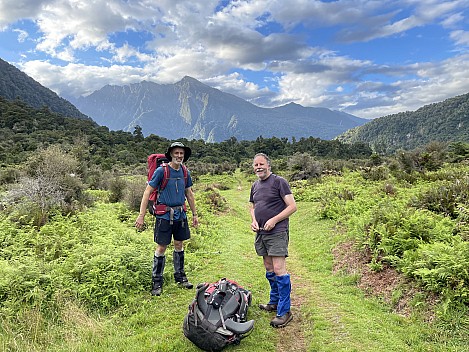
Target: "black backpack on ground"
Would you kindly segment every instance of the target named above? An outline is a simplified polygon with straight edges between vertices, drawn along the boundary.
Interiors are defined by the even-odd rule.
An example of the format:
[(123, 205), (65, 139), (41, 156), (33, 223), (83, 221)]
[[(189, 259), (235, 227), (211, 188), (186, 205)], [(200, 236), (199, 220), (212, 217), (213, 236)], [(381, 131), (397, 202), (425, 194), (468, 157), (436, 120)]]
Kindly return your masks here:
[(251, 292), (245, 289), (234, 281), (223, 278), (217, 282), (209, 284), (205, 283), (198, 285), (196, 294), (194, 299), (189, 306), (189, 311), (184, 318), (183, 327), (184, 335), (199, 348), (206, 351), (220, 351), (228, 345), (235, 344), (239, 344), (242, 339), (247, 336), (254, 326), (254, 320), (247, 321), (247, 312), (252, 300)]

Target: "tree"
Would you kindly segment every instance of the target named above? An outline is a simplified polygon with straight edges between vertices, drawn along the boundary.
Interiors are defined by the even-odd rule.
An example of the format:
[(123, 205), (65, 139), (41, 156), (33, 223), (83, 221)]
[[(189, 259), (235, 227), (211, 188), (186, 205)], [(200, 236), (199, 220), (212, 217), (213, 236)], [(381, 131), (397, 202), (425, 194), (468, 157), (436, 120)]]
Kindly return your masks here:
[(144, 136), (142, 131), (142, 127), (138, 125), (136, 125), (134, 129), (133, 136), (135, 140), (135, 141), (140, 142), (144, 141)]

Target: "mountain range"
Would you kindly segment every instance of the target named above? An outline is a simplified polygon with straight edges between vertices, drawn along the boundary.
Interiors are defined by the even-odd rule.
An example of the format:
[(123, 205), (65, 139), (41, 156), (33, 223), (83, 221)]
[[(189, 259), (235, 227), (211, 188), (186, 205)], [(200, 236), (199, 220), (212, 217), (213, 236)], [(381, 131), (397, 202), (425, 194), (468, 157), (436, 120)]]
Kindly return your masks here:
[(144, 135), (155, 134), (169, 139), (186, 138), (190, 140), (199, 139), (209, 142), (220, 142), (234, 137), (239, 140), (253, 140), (260, 136), (265, 137), (291, 138), (312, 137), (329, 140), (351, 128), (365, 124), (368, 120), (345, 113), (324, 108), (306, 107), (292, 103), (274, 108), (264, 108), (256, 106), (238, 97), (208, 86), (191, 77), (186, 76), (179, 82), (172, 84), (159, 84), (147, 81), (123, 86), (108, 85), (88, 96), (70, 100), (83, 112), (99, 124), (106, 126), (113, 130), (122, 130), (132, 132), (136, 126), (140, 126)]
[(469, 142), (469, 93), (425, 106), (415, 111), (409, 111), (377, 118), (371, 121), (340, 112), (322, 108), (311, 108), (292, 103), (274, 108), (261, 108), (235, 96), (210, 87), (190, 77), (186, 77), (174, 84), (162, 85), (150, 82), (144, 82), (123, 86), (106, 86), (86, 97), (76, 99), (73, 104), (42, 85), (12, 65), (0, 59), (0, 96), (8, 100), (19, 100), (34, 108), (41, 109), (45, 107), (51, 111), (63, 116), (90, 120), (94, 123), (115, 130), (132, 131), (139, 125), (146, 136), (153, 134), (162, 138), (173, 139), (185, 138), (213, 142), (223, 141), (235, 137), (239, 140), (254, 140), (258, 137), (315, 137), (326, 140), (335, 139), (347, 143), (367, 143), (378, 153), (391, 153), (399, 149), (411, 150), (433, 141), (452, 142)]

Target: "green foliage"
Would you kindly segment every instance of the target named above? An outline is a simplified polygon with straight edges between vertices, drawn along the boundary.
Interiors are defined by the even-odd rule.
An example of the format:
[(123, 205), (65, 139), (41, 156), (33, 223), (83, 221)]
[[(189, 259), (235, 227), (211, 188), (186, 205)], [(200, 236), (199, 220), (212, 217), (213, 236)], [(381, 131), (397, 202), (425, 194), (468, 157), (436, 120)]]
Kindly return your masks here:
[(364, 179), (373, 181), (386, 180), (389, 178), (389, 169), (387, 166), (383, 165), (377, 165), (379, 166), (366, 167), (361, 170), (361, 173)]
[[(50, 215), (50, 221), (39, 229), (13, 221), (0, 213), (0, 335), (7, 350), (17, 351), (24, 350), (129, 350), (144, 351), (152, 349), (195, 351), (194, 347), (181, 334), (181, 322), (195, 291), (178, 290), (173, 286), (169, 262), (165, 279), (168, 283), (162, 297), (149, 299), (151, 263), (153, 253), (152, 228), (137, 234), (132, 225), (137, 214), (121, 203), (98, 203), (99, 198), (106, 200), (109, 191), (86, 190), (86, 194), (94, 199), (95, 205), (80, 213), (63, 217), (60, 212)], [(467, 337), (449, 332), (446, 337), (434, 324), (419, 324), (414, 317), (409, 319), (393, 314), (378, 301), (367, 299), (356, 289), (357, 277), (348, 278), (330, 274), (333, 266), (331, 248), (345, 236), (353, 235), (365, 241), (370, 230), (386, 237), (386, 241), (375, 241), (378, 255), (372, 257), (370, 268), (378, 271), (390, 263), (430, 291), (440, 295), (443, 299), (437, 322), (447, 328), (467, 329), (467, 267), (468, 243), (450, 231), (456, 221), (463, 223), (469, 219), (467, 210), (461, 210), (457, 220), (427, 210), (409, 207), (409, 201), (432, 187), (432, 181), (422, 179), (414, 185), (394, 180), (371, 181), (363, 178), (361, 172), (344, 172), (344, 176), (331, 176), (292, 182), (292, 187), (299, 206), (298, 213), (292, 216), (291, 253), (288, 263), (295, 276), (295, 301), (302, 303), (293, 308), (304, 329), (300, 337), (307, 346), (315, 346), (319, 352), (351, 349), (363, 351), (378, 350), (392, 338), (392, 348), (455, 351), (466, 345)], [(249, 228), (249, 213), (246, 207), (249, 184), (239, 171), (233, 175), (201, 176), (194, 188), (200, 224), (198, 228), (191, 228), (191, 240), (186, 243), (187, 270), (195, 280), (212, 280), (213, 276), (229, 274), (253, 290), (255, 302), (249, 314), (256, 322), (254, 333), (235, 348), (241, 351), (276, 350), (285, 343), (269, 325), (270, 317), (255, 308), (268, 297), (268, 287), (263, 274), (262, 259), (256, 257), (252, 247), (253, 235)], [(328, 199), (337, 203), (334, 217), (349, 229), (347, 234), (331, 232), (332, 221), (319, 221), (318, 211)], [(423, 305), (423, 298), (416, 297), (413, 305)], [(393, 191), (388, 193), (386, 185), (392, 185)], [(392, 295), (397, 302), (400, 291)], [(236, 265), (232, 265), (232, 258), (237, 258)], [(342, 340), (346, 329), (348, 339)]]
[(469, 159), (469, 143), (459, 142), (454, 142), (456, 143), (451, 143), (448, 147), (449, 155), (451, 162), (455, 162), (454, 163), (463, 161)]
[[(131, 171), (140, 165), (145, 164), (147, 156), (152, 153), (165, 151), (170, 143), (167, 139), (153, 135), (143, 138), (137, 127), (134, 133), (119, 131), (110, 131), (105, 127), (99, 126), (87, 119), (72, 118), (52, 113), (47, 109), (35, 109), (19, 101), (10, 101), (0, 97), (0, 163), (5, 164), (19, 164), (39, 148), (51, 145), (62, 145), (73, 153), (83, 166), (90, 168), (99, 167), (100, 172), (107, 170)], [(193, 152), (188, 164), (194, 175), (232, 173), (244, 160), (249, 160), (258, 152), (265, 152), (273, 158), (285, 158), (297, 153), (307, 153), (318, 158), (343, 159), (365, 159), (371, 155), (371, 150), (366, 144), (360, 143), (350, 145), (335, 141), (327, 141), (312, 137), (289, 141), (287, 138), (264, 138), (260, 136), (254, 141), (237, 141), (235, 137), (219, 143), (208, 143), (201, 140), (192, 140), (180, 139), (183, 143), (191, 147)], [(90, 181), (84, 173), (84, 181), (92, 185), (98, 183), (94, 178), (99, 175), (93, 172)]]
[(46, 223), (49, 214), (53, 209), (58, 209), (64, 213), (72, 212), (83, 199), (82, 194), (84, 187), (80, 175), (77, 174), (78, 162), (72, 155), (64, 153), (58, 146), (51, 146), (32, 155), (24, 164), (24, 173), (17, 184), (12, 185), (4, 197), (3, 203), (9, 213), (14, 214), (16, 218), (22, 222), (32, 220), (36, 226), (41, 226)]
[(20, 172), (17, 167), (13, 167), (9, 166), (11, 167), (7, 167), (0, 169), (0, 185), (9, 184), (10, 184), (14, 183), (18, 181), (20, 177)]
[(451, 181), (435, 182), (431, 188), (419, 194), (416, 198), (412, 200), (411, 205), (415, 207), (425, 208), (436, 213), (440, 213), (455, 219), (459, 216), (459, 204), (468, 204), (469, 200), (469, 176), (464, 177), (455, 181), (457, 182)]
[(107, 204), (76, 216), (64, 217), (58, 214), (38, 231), (31, 227), (17, 227), (3, 216), (0, 223), (1, 228), (0, 242), (2, 246), (0, 261), (3, 277), (0, 283), (0, 310), (19, 311), (25, 304), (38, 309), (47, 315), (58, 314), (56, 310), (58, 297), (67, 297), (77, 300), (88, 308), (105, 312), (126, 303), (129, 292), (138, 292), (148, 285), (149, 278), (150, 262), (147, 252), (148, 241), (143, 241), (128, 224), (115, 221), (119, 218), (130, 218), (122, 206)]
[(407, 275), (415, 279), (423, 285), (427, 290), (441, 294), (445, 301), (445, 306), (448, 307), (452, 305), (465, 304), (469, 301), (469, 243), (460, 239), (459, 237), (455, 237), (451, 243), (439, 242), (423, 244), (414, 250), (406, 253), (400, 265), (402, 271)]
[[(357, 127), (342, 134), (336, 138), (343, 142), (355, 143), (360, 142), (369, 144), (375, 152), (390, 154), (400, 149), (411, 150), (425, 145), (433, 141), (458, 143), (468, 144), (469, 136), (469, 126), (467, 122), (469, 114), (469, 94), (464, 94), (438, 103), (427, 105), (413, 112), (403, 112), (378, 118), (362, 126)], [(467, 155), (467, 147), (457, 148), (456, 154), (460, 156)]]
[(214, 187), (208, 187), (201, 192), (200, 193), (199, 198), (203, 203), (210, 207), (212, 212), (221, 212), (226, 210), (227, 208), (226, 200), (222, 197), (218, 189)]
[(309, 179), (315, 177), (319, 177), (322, 172), (322, 167), (320, 163), (314, 160), (312, 156), (306, 153), (295, 153), (289, 160), (287, 165), (289, 170), (293, 172), (289, 178), (292, 180), (302, 180)]
[(372, 217), (365, 234), (365, 242), (376, 256), (383, 258), (383, 260), (401, 258), (407, 251), (411, 251), (417, 248), (420, 244), (447, 241), (451, 240), (454, 225), (450, 220), (440, 216), (435, 216), (427, 211), (408, 208), (404, 208), (391, 203), (386, 204), (380, 204), (376, 209), (372, 211)]
[(146, 178), (142, 177), (138, 178), (126, 179), (126, 186), (124, 196), (124, 203), (132, 210), (138, 212), (140, 208), (140, 204), (142, 199), (142, 196), (146, 187)]
[(126, 186), (127, 185), (125, 180), (122, 177), (116, 176), (115, 177), (111, 179), (109, 187), (110, 194), (109, 197), (109, 201), (113, 203), (119, 202), (120, 201), (124, 199), (125, 192)]
[[(370, 176), (374, 167), (356, 172), (346, 172), (342, 176), (322, 177), (320, 182), (310, 185), (306, 182), (292, 184), (296, 199), (304, 201), (319, 201), (319, 217), (336, 220), (347, 229), (347, 235), (354, 238), (370, 256), (370, 269), (379, 271), (386, 265), (391, 265), (419, 283), (430, 292), (438, 293), (447, 306), (438, 308), (450, 310), (457, 304), (469, 304), (467, 272), (467, 254), (469, 226), (467, 175), (469, 171), (465, 164), (447, 165), (435, 171), (413, 172), (412, 182), (405, 178), (393, 177), (393, 173), (384, 173), (379, 177)], [(411, 175), (405, 171), (401, 174)]]

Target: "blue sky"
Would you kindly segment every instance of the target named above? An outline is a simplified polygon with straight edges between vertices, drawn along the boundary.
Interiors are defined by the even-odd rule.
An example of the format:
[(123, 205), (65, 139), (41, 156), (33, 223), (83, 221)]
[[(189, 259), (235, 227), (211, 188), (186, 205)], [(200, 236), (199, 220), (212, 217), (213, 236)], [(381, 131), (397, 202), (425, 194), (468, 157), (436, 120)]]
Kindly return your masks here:
[(0, 57), (65, 98), (86, 95), (108, 84), (125, 85), (146, 80), (162, 84), (175, 83), (187, 75), (193, 77), (210, 86), (235, 95), (262, 107), (272, 107), (294, 102), (304, 106), (323, 107), (346, 112), (364, 118), (375, 118), (399, 112), (415, 110), (425, 105), (469, 92), (469, 0), (440, 1), (432, 0), (340, 0), (336, 1), (280, 0), (226, 1), (196, 0), (1, 0), (0, 5)]

